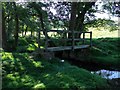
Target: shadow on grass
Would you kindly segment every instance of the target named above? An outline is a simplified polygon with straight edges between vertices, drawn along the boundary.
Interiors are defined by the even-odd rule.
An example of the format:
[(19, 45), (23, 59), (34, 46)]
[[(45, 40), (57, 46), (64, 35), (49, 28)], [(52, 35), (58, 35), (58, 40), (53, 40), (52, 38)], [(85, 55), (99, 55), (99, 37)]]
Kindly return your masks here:
[(36, 77), (40, 76), (41, 72), (41, 63), (37, 63), (33, 60), (29, 58), (27, 54), (24, 54), (12, 53), (11, 57), (10, 54), (8, 58), (7, 55), (5, 60), (4, 58), (3, 64), (4, 72), (5, 72), (7, 73), (3, 74), (3, 89), (9, 88), (18, 89), (25, 89), (34, 88), (35, 85), (40, 84), (38, 88), (41, 88), (46, 86)]
[(106, 83), (106, 81), (95, 75), (92, 75), (90, 72), (83, 69), (81, 69), (75, 66), (71, 66), (70, 64), (66, 63), (62, 63), (56, 60), (52, 61), (48, 61), (37, 58), (35, 59), (30, 58), (29, 54), (25, 53), (9, 53), (11, 54), (4, 56), (7, 58), (5, 59), (4, 57), (4, 61), (8, 60), (7, 61), (8, 64), (4, 64), (4, 67), (8, 69), (4, 70), (7, 72), (4, 76), (3, 79), (3, 88), (23, 89), (30, 88), (28, 89), (35, 88), (33, 89), (46, 88), (56, 89), (59, 88), (66, 88), (79, 89), (92, 88), (92, 89), (100, 87), (105, 87)]

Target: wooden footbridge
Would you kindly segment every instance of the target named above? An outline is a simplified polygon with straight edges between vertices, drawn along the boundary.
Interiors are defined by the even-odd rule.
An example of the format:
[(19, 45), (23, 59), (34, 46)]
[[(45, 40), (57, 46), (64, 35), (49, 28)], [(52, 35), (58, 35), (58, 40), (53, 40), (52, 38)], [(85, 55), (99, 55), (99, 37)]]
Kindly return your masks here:
[[(43, 32), (45, 37), (43, 38), (42, 39), (40, 34), (40, 37), (42, 41), (43, 39), (45, 44), (44, 48), (40, 48), (40, 47), (38, 48), (43, 49), (47, 52), (48, 51), (52, 52), (51, 51), (55, 52), (53, 51), (59, 51), (70, 50), (74, 51), (76, 49), (80, 49), (87, 48), (91, 46), (92, 46), (92, 32), (84, 32), (74, 31), (60, 30), (47, 30), (49, 31), (45, 30), (44, 32), (42, 31)], [(59, 45), (54, 47), (49, 47), (48, 42), (53, 40), (53, 38), (48, 38), (49, 33), (54, 33), (59, 34), (63, 36), (62, 38), (57, 38), (57, 42), (61, 43), (59, 44), (65, 43), (67, 43), (62, 46)], [(68, 34), (71, 33), (71, 38), (68, 38)], [(87, 33), (89, 36), (89, 38), (84, 37), (86, 36)], [(71, 45), (68, 46), (68, 42), (70, 42)], [(79, 37), (75, 38), (77, 37), (74, 35), (79, 35)], [(79, 44), (76, 44), (77, 41)]]

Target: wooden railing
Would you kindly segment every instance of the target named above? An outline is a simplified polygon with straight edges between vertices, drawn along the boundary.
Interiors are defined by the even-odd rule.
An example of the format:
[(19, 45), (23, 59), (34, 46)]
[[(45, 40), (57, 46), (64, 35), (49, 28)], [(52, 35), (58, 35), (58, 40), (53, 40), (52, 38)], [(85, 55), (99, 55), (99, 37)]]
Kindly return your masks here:
[[(74, 47), (76, 46), (75, 43), (77, 41), (82, 41), (83, 46), (85, 43), (86, 38), (85, 35), (87, 33), (91, 34), (90, 35), (89, 39), (90, 41), (89, 45), (92, 46), (92, 32), (82, 32), (76, 31), (72, 30), (74, 31), (62, 30), (46, 30), (44, 31), (45, 39), (45, 51), (47, 51), (48, 47), (48, 42), (52, 40), (53, 39), (49, 39), (47, 36), (49, 31), (50, 32), (62, 33), (66, 35), (66, 38), (64, 37), (60, 39), (63, 40), (67, 42), (67, 41), (71, 41), (71, 43), (72, 45), (71, 44), (72, 48), (71, 48), (74, 52)], [(83, 35), (82, 39), (81, 37), (79, 38), (75, 38), (76, 33), (77, 34), (80, 34), (80, 37), (82, 33)], [(68, 33), (72, 33), (71, 36), (72, 34), (72, 38), (68, 38), (67, 34), (70, 34)]]

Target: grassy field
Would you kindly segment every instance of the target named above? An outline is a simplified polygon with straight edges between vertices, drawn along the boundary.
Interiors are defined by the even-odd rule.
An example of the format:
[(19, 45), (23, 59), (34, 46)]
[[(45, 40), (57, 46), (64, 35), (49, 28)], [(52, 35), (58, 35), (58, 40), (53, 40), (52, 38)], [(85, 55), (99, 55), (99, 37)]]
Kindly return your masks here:
[[(102, 28), (96, 29), (98, 28), (89, 28), (89, 31), (92, 31), (92, 37), (95, 38), (116, 38), (120, 37), (118, 34), (118, 30), (114, 31), (105, 30), (105, 29), (101, 27)], [(89, 37), (89, 35), (86, 35), (86, 37)]]

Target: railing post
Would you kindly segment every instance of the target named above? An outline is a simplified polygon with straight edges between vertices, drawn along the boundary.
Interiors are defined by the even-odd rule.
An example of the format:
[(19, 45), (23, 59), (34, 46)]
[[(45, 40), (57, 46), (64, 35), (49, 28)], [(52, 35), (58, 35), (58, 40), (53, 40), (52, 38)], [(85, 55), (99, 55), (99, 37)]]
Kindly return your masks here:
[(48, 39), (47, 34), (47, 30), (45, 30), (45, 50), (47, 53), (48, 43)]
[(64, 46), (66, 46), (67, 39), (66, 41), (67, 37), (67, 34), (65, 30), (63, 30), (63, 40), (64, 38), (63, 43), (64, 41)]
[(83, 32), (83, 45), (85, 42), (85, 32)]
[(90, 32), (90, 46), (92, 46), (92, 32)]
[(72, 30), (72, 51), (74, 51), (74, 43), (75, 45), (74, 38), (74, 30)]

